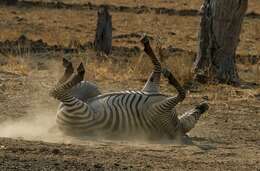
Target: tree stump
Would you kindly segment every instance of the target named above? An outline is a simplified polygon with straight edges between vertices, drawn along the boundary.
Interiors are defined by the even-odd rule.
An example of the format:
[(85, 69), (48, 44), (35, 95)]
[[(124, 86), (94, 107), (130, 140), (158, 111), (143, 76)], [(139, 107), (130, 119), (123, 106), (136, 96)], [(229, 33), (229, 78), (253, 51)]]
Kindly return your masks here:
[(216, 81), (220, 83), (235, 84), (239, 84), (239, 77), (237, 71), (235, 59), (236, 54), (236, 50), (239, 42), (239, 37), (244, 16), (247, 9), (248, 4), (248, 0), (204, 0), (204, 3), (202, 7), (202, 16), (200, 25), (199, 40), (199, 45), (198, 54), (196, 60), (194, 64), (194, 70), (196, 75), (196, 79), (200, 82), (204, 82), (210, 80)]
[(108, 7), (106, 6), (100, 6), (99, 10), (98, 11), (97, 25), (95, 39), (94, 44), (98, 55), (102, 55), (103, 53), (107, 55), (108, 55), (111, 53), (112, 47), (112, 26), (111, 15), (109, 14)]

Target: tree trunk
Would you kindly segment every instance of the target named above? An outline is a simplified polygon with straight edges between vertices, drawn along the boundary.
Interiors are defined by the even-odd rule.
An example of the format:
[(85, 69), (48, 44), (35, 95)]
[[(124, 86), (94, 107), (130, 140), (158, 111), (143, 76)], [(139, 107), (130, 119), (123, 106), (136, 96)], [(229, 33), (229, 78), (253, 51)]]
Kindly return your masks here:
[(222, 83), (233, 84), (239, 84), (239, 77), (237, 71), (235, 59), (237, 46), (238, 46), (242, 22), (248, 5), (248, 0), (205, 0), (202, 9), (201, 28), (199, 34), (199, 46), (197, 58), (194, 64), (196, 79), (201, 82), (212, 80)]
[(101, 55), (104, 53), (108, 56), (111, 52), (112, 48), (112, 25), (111, 16), (108, 11), (108, 7), (106, 6), (101, 6), (99, 10), (98, 11), (97, 26), (96, 30), (95, 43), (94, 41), (95, 48), (98, 54)]

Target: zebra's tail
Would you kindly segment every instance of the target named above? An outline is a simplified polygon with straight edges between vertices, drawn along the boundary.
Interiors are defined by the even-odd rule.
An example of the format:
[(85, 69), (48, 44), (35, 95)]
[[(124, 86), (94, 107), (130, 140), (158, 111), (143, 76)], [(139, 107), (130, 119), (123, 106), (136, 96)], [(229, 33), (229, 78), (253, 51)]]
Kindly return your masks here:
[(188, 132), (193, 128), (194, 128), (195, 125), (199, 119), (201, 115), (209, 109), (208, 103), (207, 102), (203, 102), (198, 105), (198, 106), (182, 115), (182, 116), (179, 117), (181, 125), (181, 130), (183, 133), (187, 133)]

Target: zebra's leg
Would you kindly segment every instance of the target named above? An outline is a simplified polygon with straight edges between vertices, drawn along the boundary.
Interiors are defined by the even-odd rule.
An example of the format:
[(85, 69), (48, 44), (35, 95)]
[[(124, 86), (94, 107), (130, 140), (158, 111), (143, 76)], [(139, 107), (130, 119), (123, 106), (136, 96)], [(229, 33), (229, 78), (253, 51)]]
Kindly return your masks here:
[(66, 82), (71, 76), (73, 74), (74, 70), (73, 66), (71, 62), (64, 58), (63, 59), (63, 65), (65, 69), (63, 76), (60, 78), (57, 84), (58, 85), (59, 85)]
[(58, 123), (61, 122), (63, 126), (67, 127), (68, 122), (62, 119), (66, 118), (70, 121), (76, 121), (78, 120), (73, 117), (75, 116), (79, 117), (80, 116), (82, 118), (86, 116), (90, 116), (94, 117), (92, 109), (89, 106), (89, 104), (84, 102), (77, 98), (72, 96), (71, 92), (71, 88), (73, 87), (82, 81), (84, 76), (85, 70), (82, 63), (81, 63), (77, 69), (77, 73), (72, 75), (72, 76), (69, 80), (64, 83), (60, 85), (55, 86), (50, 92), (50, 96), (58, 100), (62, 103), (59, 108), (58, 114), (57, 121)]
[(71, 91), (71, 87), (72, 88), (83, 80), (85, 72), (85, 70), (82, 63), (81, 63), (77, 69), (77, 74), (72, 75), (72, 77), (67, 81), (66, 82), (59, 85), (57, 85), (50, 91), (50, 95), (55, 98), (65, 103), (68, 99), (74, 98), (71, 94), (70, 89)]
[(185, 113), (179, 117), (180, 123), (180, 128), (181, 132), (185, 134), (186, 133), (190, 131), (195, 125), (199, 119), (201, 115), (209, 109), (208, 103), (205, 101), (204, 101), (191, 110)]
[(155, 55), (151, 47), (148, 39), (147, 36), (144, 36), (141, 40), (142, 44), (144, 45), (144, 49), (145, 53), (149, 56), (154, 66), (153, 71), (149, 77), (145, 85), (142, 90), (142, 91), (149, 92), (159, 92), (159, 87), (161, 72), (161, 65), (158, 59)]
[(175, 87), (178, 92), (178, 94), (176, 96), (172, 97), (170, 97), (166, 99), (161, 102), (158, 103), (157, 106), (158, 107), (162, 110), (166, 111), (171, 111), (178, 103), (183, 101), (185, 99), (186, 95), (186, 93), (184, 89), (173, 75), (169, 70), (164, 68), (163, 70), (162, 68), (162, 72), (164, 76), (164, 77), (168, 78), (168, 82)]
[[(74, 86), (71, 90), (71, 94), (72, 96), (81, 100), (85, 102), (90, 98), (93, 97), (100, 95), (101, 93), (98, 88), (95, 84), (88, 81), (81, 81), (81, 82)], [(74, 71), (74, 69), (72, 63), (64, 58), (63, 59), (63, 65), (65, 69), (64, 74), (60, 80), (59, 80), (57, 85), (63, 84), (64, 83), (70, 79)], [(84, 75), (83, 76), (84, 78)]]

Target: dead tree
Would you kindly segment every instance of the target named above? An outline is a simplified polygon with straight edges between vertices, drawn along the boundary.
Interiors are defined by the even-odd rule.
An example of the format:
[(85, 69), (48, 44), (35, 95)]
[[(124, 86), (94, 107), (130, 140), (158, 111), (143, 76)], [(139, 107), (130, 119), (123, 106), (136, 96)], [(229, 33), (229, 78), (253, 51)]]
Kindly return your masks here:
[(97, 51), (98, 55), (102, 55), (104, 52), (107, 56), (108, 55), (111, 53), (112, 47), (112, 26), (111, 15), (109, 14), (108, 7), (106, 6), (100, 6), (99, 10), (98, 11), (97, 25), (95, 39), (94, 43), (96, 51)]
[(198, 54), (194, 66), (196, 78), (199, 82), (204, 82), (209, 80), (213, 80), (219, 83), (235, 84), (239, 84), (239, 78), (236, 66), (235, 55), (236, 57), (236, 51), (239, 41), (239, 37), (241, 29), (242, 22), (248, 5), (248, 0), (204, 0), (204, 3), (202, 7), (202, 16), (200, 25), (199, 40), (199, 45)]

